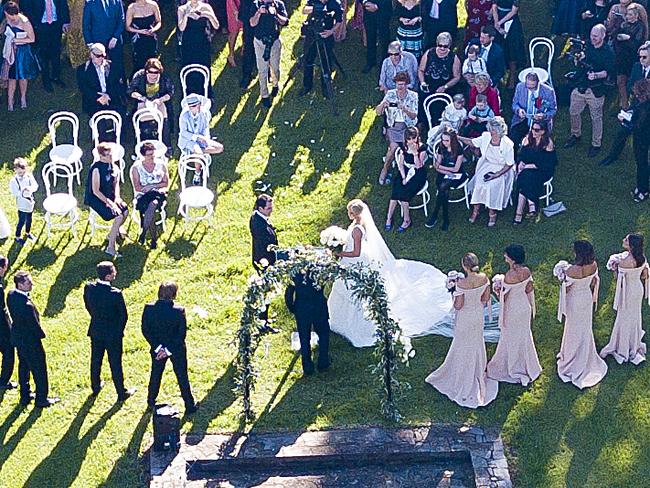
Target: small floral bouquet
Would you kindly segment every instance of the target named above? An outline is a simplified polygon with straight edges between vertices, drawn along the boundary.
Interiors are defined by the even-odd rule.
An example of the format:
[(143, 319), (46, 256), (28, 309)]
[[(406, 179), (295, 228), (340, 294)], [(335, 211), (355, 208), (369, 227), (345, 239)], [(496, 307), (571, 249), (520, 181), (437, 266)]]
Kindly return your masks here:
[(564, 281), (566, 278), (566, 273), (567, 269), (572, 265), (565, 260), (561, 260), (554, 266), (553, 271), (553, 275), (558, 278), (559, 281)]
[(454, 293), (456, 289), (456, 285), (458, 280), (465, 277), (463, 273), (453, 270), (448, 272), (447, 276), (446, 287), (450, 293)]
[(320, 240), (321, 244), (326, 246), (333, 251), (340, 251), (346, 242), (347, 240), (347, 231), (337, 226), (331, 226), (321, 231), (320, 236)]
[(498, 274), (493, 276), (492, 281), (492, 291), (497, 295), (499, 295), (503, 286), (503, 284), (505, 277), (503, 274)]
[(611, 271), (617, 271), (619, 265), (621, 261), (628, 257), (629, 253), (628, 250), (620, 253), (611, 255), (607, 262), (606, 268)]

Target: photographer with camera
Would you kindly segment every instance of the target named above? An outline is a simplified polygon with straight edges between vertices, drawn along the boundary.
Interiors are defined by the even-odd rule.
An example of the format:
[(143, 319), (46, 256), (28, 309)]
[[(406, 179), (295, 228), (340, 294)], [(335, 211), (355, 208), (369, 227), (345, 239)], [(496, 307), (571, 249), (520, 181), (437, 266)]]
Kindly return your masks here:
[[(254, 31), (254, 45), (260, 88), (260, 94), (263, 106), (267, 108), (271, 107), (271, 99), (277, 95), (279, 90), (278, 86), (280, 74), (281, 42), (279, 37), (281, 27), (287, 24), (288, 16), (284, 2), (280, 0), (254, 0), (255, 13), (250, 17), (250, 24)], [(272, 90), (269, 95), (268, 84), (269, 70), (271, 75)]]
[(588, 106), (592, 122), (592, 134), (591, 145), (588, 151), (588, 157), (593, 157), (597, 155), (601, 147), (603, 130), (603, 110), (607, 88), (607, 84), (614, 72), (614, 54), (612, 48), (605, 43), (606, 29), (603, 24), (597, 24), (592, 29), (590, 35), (590, 42), (581, 50), (572, 55), (577, 68), (574, 78), (575, 86), (571, 92), (569, 109), (571, 126), (571, 135), (563, 147), (570, 148), (577, 144), (581, 136), (582, 123), (581, 116), (584, 109)]
[(303, 13), (309, 16), (303, 25), (303, 32), (305, 36), (304, 53), (305, 51), (304, 64), (303, 87), (298, 95), (302, 96), (310, 92), (313, 86), (313, 79), (314, 63), (318, 55), (321, 72), (321, 83), (323, 96), (327, 99), (331, 97), (326, 81), (331, 79), (332, 62), (335, 60), (333, 51), (334, 41), (334, 27), (343, 20), (343, 11), (339, 0), (307, 0), (307, 4), (303, 9)]

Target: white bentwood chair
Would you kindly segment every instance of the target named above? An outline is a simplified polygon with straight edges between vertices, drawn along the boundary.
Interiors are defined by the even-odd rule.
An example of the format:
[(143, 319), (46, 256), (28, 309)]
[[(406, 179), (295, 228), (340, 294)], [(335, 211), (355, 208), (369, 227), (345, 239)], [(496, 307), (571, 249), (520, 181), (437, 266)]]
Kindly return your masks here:
[[(47, 230), (47, 237), (49, 238), (51, 234), (51, 229), (69, 229), (75, 237), (76, 236), (75, 225), (79, 218), (77, 201), (73, 194), (73, 188), (74, 174), (70, 167), (53, 162), (49, 162), (42, 168), (42, 176), (46, 192), (46, 197), (42, 204), (45, 211), (45, 219)], [(66, 187), (64, 191), (56, 191), (56, 179), (64, 179)], [(53, 217), (59, 218), (60, 222), (54, 222)]]

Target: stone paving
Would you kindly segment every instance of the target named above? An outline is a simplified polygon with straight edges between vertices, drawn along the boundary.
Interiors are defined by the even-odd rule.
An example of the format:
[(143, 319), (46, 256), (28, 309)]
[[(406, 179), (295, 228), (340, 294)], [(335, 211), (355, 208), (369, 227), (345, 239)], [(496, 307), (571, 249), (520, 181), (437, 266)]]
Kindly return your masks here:
[(367, 487), (512, 488), (502, 441), (498, 430), (464, 426), (431, 426), (405, 429), (366, 428), (294, 433), (278, 433), (239, 435), (188, 435), (183, 437), (179, 454), (162, 454), (151, 451), (150, 460), (151, 488), (197, 487), (203, 486), (214, 488), (229, 487), (301, 488), (330, 487), (340, 488), (352, 486)]

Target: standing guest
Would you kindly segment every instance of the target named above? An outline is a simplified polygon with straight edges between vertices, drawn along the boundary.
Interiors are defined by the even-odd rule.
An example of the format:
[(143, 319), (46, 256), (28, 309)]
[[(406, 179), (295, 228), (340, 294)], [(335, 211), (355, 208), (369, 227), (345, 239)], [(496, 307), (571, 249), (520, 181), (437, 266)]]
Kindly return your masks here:
[(195, 401), (191, 391), (188, 374), (186, 343), (187, 322), (184, 308), (174, 304), (178, 289), (177, 283), (165, 281), (159, 286), (157, 302), (145, 305), (142, 317), (142, 333), (151, 347), (151, 373), (149, 382), (147, 403), (149, 407), (153, 409), (158, 395), (167, 359), (171, 360), (173, 368), (185, 406), (185, 414), (194, 414), (199, 409), (199, 403)]
[(15, 351), (11, 339), (11, 323), (5, 302), (4, 285), (2, 281), (7, 271), (9, 264), (7, 257), (0, 255), (0, 354), (2, 354), (2, 360), (0, 368), (0, 390), (8, 390), (18, 388), (18, 383), (11, 381), (15, 360)]
[(468, 109), (471, 110), (476, 104), (477, 95), (482, 94), (486, 96), (488, 105), (492, 110), (496, 116), (501, 115), (500, 106), (500, 100), (498, 90), (490, 84), (491, 80), (487, 73), (480, 73), (475, 76), (475, 83), (470, 87)]
[(576, 55), (576, 62), (582, 61), (592, 67), (579, 82), (578, 86), (572, 90), (569, 109), (571, 125), (571, 135), (565, 144), (565, 148), (574, 147), (580, 139), (582, 131), (582, 112), (588, 106), (592, 123), (592, 134), (591, 143), (588, 153), (588, 157), (595, 157), (600, 150), (602, 142), (603, 126), (603, 110), (606, 92), (605, 82), (614, 73), (614, 55), (612, 49), (605, 43), (606, 31), (605, 26), (598, 24), (592, 28), (590, 35), (590, 41), (587, 45), (585, 52)]
[(228, 41), (229, 53), (227, 59), (230, 66), (235, 67), (237, 66), (235, 59), (235, 49), (236, 43), (239, 33), (242, 29), (242, 23), (238, 18), (241, 4), (240, 0), (226, 0), (227, 25), (228, 33)]
[(581, 21), (581, 9), (586, 2), (583, 0), (560, 0), (556, 2), (551, 30), (553, 35), (566, 35), (572, 37), (582, 34)]
[(619, 365), (628, 361), (636, 365), (646, 360), (646, 345), (642, 341), (644, 333), (642, 326), (642, 304), (644, 297), (650, 299), (649, 267), (644, 252), (644, 240), (641, 234), (633, 233), (627, 235), (623, 240), (624, 252), (610, 256), (606, 267), (616, 275), (616, 290), (613, 307), (617, 314), (609, 343), (600, 351), (600, 356), (605, 359), (607, 355), (612, 355)]
[(509, 89), (514, 88), (517, 77), (517, 71), (527, 64), (527, 56), (522, 25), (518, 13), (519, 12), (520, 0), (496, 0), (492, 7), (492, 19), (496, 30), (500, 35), (500, 40), (504, 50), (505, 59), (508, 64), (509, 69), (508, 84)]
[(90, 60), (78, 67), (76, 72), (78, 86), (81, 93), (83, 111), (90, 116), (101, 110), (115, 110), (121, 113), (123, 109), (122, 96), (124, 89), (122, 76), (114, 67), (113, 62), (106, 59), (106, 48), (101, 44), (97, 43), (90, 46)]
[(635, 202), (640, 203), (650, 198), (649, 174), (648, 161), (648, 152), (650, 148), (650, 79), (642, 79), (635, 83), (633, 90), (633, 95), (636, 101), (635, 109), (630, 122), (632, 128), (633, 146), (636, 165), (636, 186), (632, 193)]
[(516, 87), (512, 102), (513, 119), (511, 123), (510, 136), (517, 149), (522, 139), (529, 131), (535, 121), (545, 121), (548, 128), (552, 131), (552, 122), (557, 110), (557, 105), (555, 93), (552, 87), (541, 83), (536, 72), (531, 72), (526, 75), (524, 82), (519, 82)]
[(254, 36), (254, 29), (250, 23), (250, 19), (255, 12), (254, 0), (240, 0), (240, 5), (238, 13), (238, 19), (242, 25), (242, 76), (240, 82), (240, 88), (246, 89), (252, 80), (255, 63)]
[(98, 277), (96, 281), (87, 283), (84, 288), (83, 296), (85, 307), (91, 318), (88, 332), (91, 342), (91, 355), (90, 374), (92, 394), (96, 397), (102, 388), (101, 371), (104, 354), (107, 354), (113, 381), (119, 402), (123, 402), (135, 393), (136, 388), (126, 389), (124, 385), (124, 378), (122, 365), (123, 343), (124, 330), (127, 323), (128, 316), (124, 298), (120, 289), (111, 285), (117, 276), (117, 270), (111, 261), (104, 261), (97, 264), (96, 269)]
[(131, 179), (133, 183), (135, 205), (140, 215), (140, 221), (142, 230), (139, 239), (140, 244), (144, 245), (147, 232), (151, 238), (151, 248), (156, 249), (158, 236), (155, 218), (156, 211), (160, 211), (166, 201), (169, 183), (168, 169), (164, 160), (155, 158), (155, 145), (146, 141), (140, 148), (142, 158), (134, 163), (131, 168)]
[(104, 252), (113, 258), (121, 257), (116, 248), (116, 242), (119, 236), (126, 233), (120, 228), (128, 213), (128, 205), (121, 199), (120, 190), (120, 171), (118, 166), (113, 163), (112, 152), (112, 147), (110, 143), (100, 143), (97, 148), (100, 159), (90, 166), (86, 187), (84, 203), (99, 215), (105, 221), (113, 221), (108, 237), (108, 244)]
[(417, 94), (407, 88), (410, 81), (408, 74), (404, 72), (400, 72), (395, 76), (394, 81), (396, 85), (396, 89), (387, 91), (382, 101), (376, 108), (376, 113), (381, 116), (385, 114), (386, 118), (386, 138), (388, 142), (388, 147), (381, 172), (379, 178), (379, 185), (390, 184), (390, 177), (388, 171), (393, 161), (394, 157), (395, 151), (400, 143), (404, 143), (404, 133), (407, 127), (415, 126), (417, 122), (418, 106), (418, 101)]
[(87, 0), (84, 5), (83, 14), (83, 36), (86, 43), (91, 49), (94, 44), (100, 43), (108, 49), (107, 54), (112, 63), (112, 69), (115, 70), (120, 78), (124, 78), (123, 42), (122, 35), (125, 28), (125, 16), (123, 4), (122, 0)]
[(557, 357), (558, 376), (565, 382), (571, 382), (580, 389), (593, 386), (602, 380), (607, 371), (607, 365), (598, 355), (592, 329), (593, 309), (598, 297), (599, 283), (598, 269), (592, 244), (585, 240), (576, 240), (573, 245), (575, 257), (574, 264), (570, 265), (562, 260), (555, 266), (554, 273), (560, 280), (561, 284), (557, 318), (560, 322), (565, 317), (565, 324), (561, 347)]
[(314, 373), (314, 365), (311, 353), (311, 334), (312, 328), (317, 335), (319, 348), (317, 364), (318, 371), (325, 371), (330, 367), (329, 350), (329, 313), (326, 300), (322, 288), (317, 289), (311, 279), (305, 275), (300, 274), (293, 277), (293, 284), (288, 285), (285, 292), (285, 302), (288, 309), (296, 318), (300, 345), (302, 366), (304, 375), (310, 375)]
[(463, 256), (461, 264), (466, 274), (465, 278), (459, 279), (453, 291), (453, 306), (456, 312), (453, 340), (443, 364), (424, 380), (442, 393), (461, 406), (471, 408), (476, 408), (487, 405), (496, 398), (498, 391), (498, 382), (488, 377), (486, 373), (487, 356), (483, 337), (484, 309), (490, 303), (490, 281), (484, 273), (479, 272), (479, 262), (476, 254), (468, 253)]
[(61, 400), (57, 397), (48, 397), (49, 389), (46, 355), (42, 344), (45, 334), (41, 326), (39, 313), (29, 296), (33, 286), (32, 276), (27, 272), (19, 269), (14, 276), (15, 289), (10, 291), (7, 296), (7, 306), (12, 320), (11, 335), (11, 340), (17, 351), (19, 364), (18, 371), (20, 390), (20, 405), (24, 407), (28, 405), (33, 397), (30, 388), (30, 373), (33, 378), (35, 385), (35, 407), (40, 408), (47, 408)]
[(438, 35), (443, 32), (448, 32), (455, 38), (458, 29), (457, 6), (458, 0), (422, 0), (423, 23), (425, 32), (425, 48), (428, 49), (432, 47), (436, 41)]
[(453, 40), (451, 36), (448, 32), (441, 32), (436, 39), (436, 45), (425, 52), (420, 61), (418, 75), (421, 87), (421, 91), (426, 94), (431, 93), (442, 93), (447, 92), (461, 80), (461, 69), (462, 65), (459, 58), (452, 50), (452, 44)]
[(463, 62), (461, 73), (467, 83), (471, 87), (474, 85), (476, 76), (481, 73), (487, 73), (487, 65), (484, 59), (479, 56), (480, 50), (480, 46), (474, 44), (470, 44), (467, 50), (467, 57)]
[(470, 41), (479, 39), (482, 27), (489, 25), (492, 13), (493, 0), (465, 0), (465, 6), (467, 14), (467, 19), (465, 29), (465, 44), (467, 45)]
[(136, 72), (145, 66), (146, 61), (157, 56), (158, 52), (158, 41), (156, 32), (159, 31), (162, 25), (160, 10), (157, 3), (153, 0), (137, 0), (128, 6), (126, 13), (126, 30), (132, 34), (133, 66), (133, 72)]
[(503, 210), (508, 204), (514, 181), (514, 175), (512, 170), (514, 165), (514, 149), (512, 141), (507, 137), (507, 126), (502, 117), (496, 117), (488, 121), (488, 132), (483, 133), (480, 137), (472, 138), (459, 137), (460, 141), (472, 147), (479, 148), (481, 156), (477, 164), (475, 174), (468, 184), (472, 191), (471, 203), (474, 207), (468, 222), (474, 223), (478, 217), (481, 205), (485, 205), (489, 211), (488, 227), (492, 227), (496, 224), (497, 212)]
[(392, 230), (392, 216), (399, 202), (402, 212), (403, 222), (396, 231), (403, 234), (411, 225), (409, 203), (422, 189), (426, 181), (427, 171), (425, 163), (427, 159), (427, 147), (421, 143), (417, 127), (408, 127), (405, 131), (405, 142), (400, 145), (401, 150), (396, 158), (399, 175), (394, 178), (385, 227), (387, 231)]
[(396, 40), (391, 42), (388, 47), (388, 56), (382, 63), (379, 79), (379, 90), (383, 92), (396, 88), (394, 78), (399, 72), (404, 72), (408, 73), (410, 81), (408, 88), (412, 90), (415, 88), (416, 84), (418, 69), (418, 62), (415, 56), (411, 53), (402, 50), (400, 41)]
[(36, 47), (40, 63), (43, 86), (47, 92), (53, 92), (53, 83), (63, 88), (66, 86), (60, 79), (60, 62), (62, 43), (62, 34), (68, 32), (70, 25), (69, 9), (67, 0), (22, 0), (21, 4), (25, 14), (29, 19), (34, 28), (36, 40)]
[(513, 223), (518, 225), (522, 222), (524, 211), (528, 205), (527, 218), (537, 218), (539, 210), (537, 206), (540, 198), (544, 193), (544, 184), (553, 177), (557, 161), (557, 156), (554, 144), (550, 137), (548, 127), (544, 120), (534, 121), (528, 135), (524, 137), (518, 154), (517, 177), (518, 196), (516, 212)]
[(609, 13), (611, 2), (610, 0), (586, 0), (583, 6), (583, 9), (581, 13), (581, 29), (580, 33), (583, 38), (588, 37), (591, 30), (596, 24), (605, 24)]
[(398, 0), (395, 10), (395, 15), (398, 19), (397, 38), (403, 47), (404, 51), (412, 53), (417, 59), (422, 55), (423, 49), (423, 39), (424, 37), (422, 25), (422, 12), (420, 0)]
[(504, 52), (501, 46), (493, 41), (497, 35), (497, 30), (491, 25), (486, 25), (481, 28), (479, 40), (480, 46), (480, 57), (485, 60), (487, 66), (487, 70), (490, 77), (492, 86), (497, 88), (504, 76), (506, 68), (506, 60)]
[(611, 7), (608, 13), (607, 18), (604, 24), (607, 28), (607, 32), (610, 37), (615, 37), (622, 24), (625, 20), (625, 14), (628, 7), (632, 2), (632, 0), (614, 0), (610, 2)]
[(525, 264), (525, 251), (522, 245), (512, 244), (505, 248), (504, 257), (509, 269), (501, 279), (493, 278), (493, 286), (500, 302), (499, 327), (501, 332), (498, 344), (494, 355), (487, 366), (488, 377), (498, 381), (520, 384), (526, 386), (538, 378), (542, 370), (535, 347), (531, 329), (531, 321), (535, 314), (535, 299), (533, 281), (530, 270)]
[(0, 76), (0, 80), (7, 80), (8, 111), (14, 111), (14, 103), (16, 84), (20, 87), (21, 109), (27, 109), (27, 96), (28, 81), (37, 77), (39, 70), (38, 62), (30, 46), (36, 41), (33, 27), (27, 16), (22, 14), (17, 3), (9, 0), (3, 7), (6, 22), (5, 33), (5, 42), (3, 50), (3, 61)]
[(449, 227), (448, 204), (450, 190), (454, 189), (461, 185), (467, 179), (467, 175), (463, 169), (464, 156), (460, 145), (458, 141), (457, 134), (453, 129), (446, 128), (442, 134), (440, 143), (435, 157), (434, 167), (436, 171), (436, 189), (437, 191), (435, 207), (431, 217), (425, 224), (426, 228), (431, 228), (435, 227), (438, 221), (439, 210), (442, 209), (442, 224), (440, 228), (443, 231), (447, 231)]
[[(280, 0), (255, 0), (255, 12), (250, 19), (250, 24), (254, 29), (254, 47), (259, 80), (262, 105), (269, 109), (271, 105), (271, 99), (278, 95), (279, 88), (281, 48), (280, 28), (288, 23), (288, 16), (284, 2)], [(272, 87), (270, 93), (268, 89), (269, 73)]]
[[(16, 205), (18, 212), (18, 220), (15, 233), (15, 241), (20, 245), (24, 245), (27, 239), (35, 240), (35, 236), (31, 234), (32, 216), (35, 204), (34, 194), (39, 188), (38, 183), (29, 169), (27, 160), (23, 158), (16, 158), (13, 163), (14, 175), (11, 179), (9, 185), (10, 191), (16, 200)], [(22, 233), (24, 227), (25, 233), (25, 237)]]
[(366, 63), (361, 73), (368, 74), (377, 63), (377, 46), (379, 38), (379, 48), (381, 53), (386, 52), (390, 39), (390, 22), (392, 14), (392, 0), (360, 0), (363, 7), (363, 21), (366, 37)]
[(639, 47), (648, 39), (648, 25), (647, 14), (644, 8), (640, 5), (636, 3), (631, 3), (628, 7), (625, 13), (625, 20), (621, 25), (613, 37), (613, 44), (616, 62), (616, 78), (619, 95), (619, 104), (623, 110), (627, 110), (629, 106), (627, 87), (627, 83), (637, 56)]

